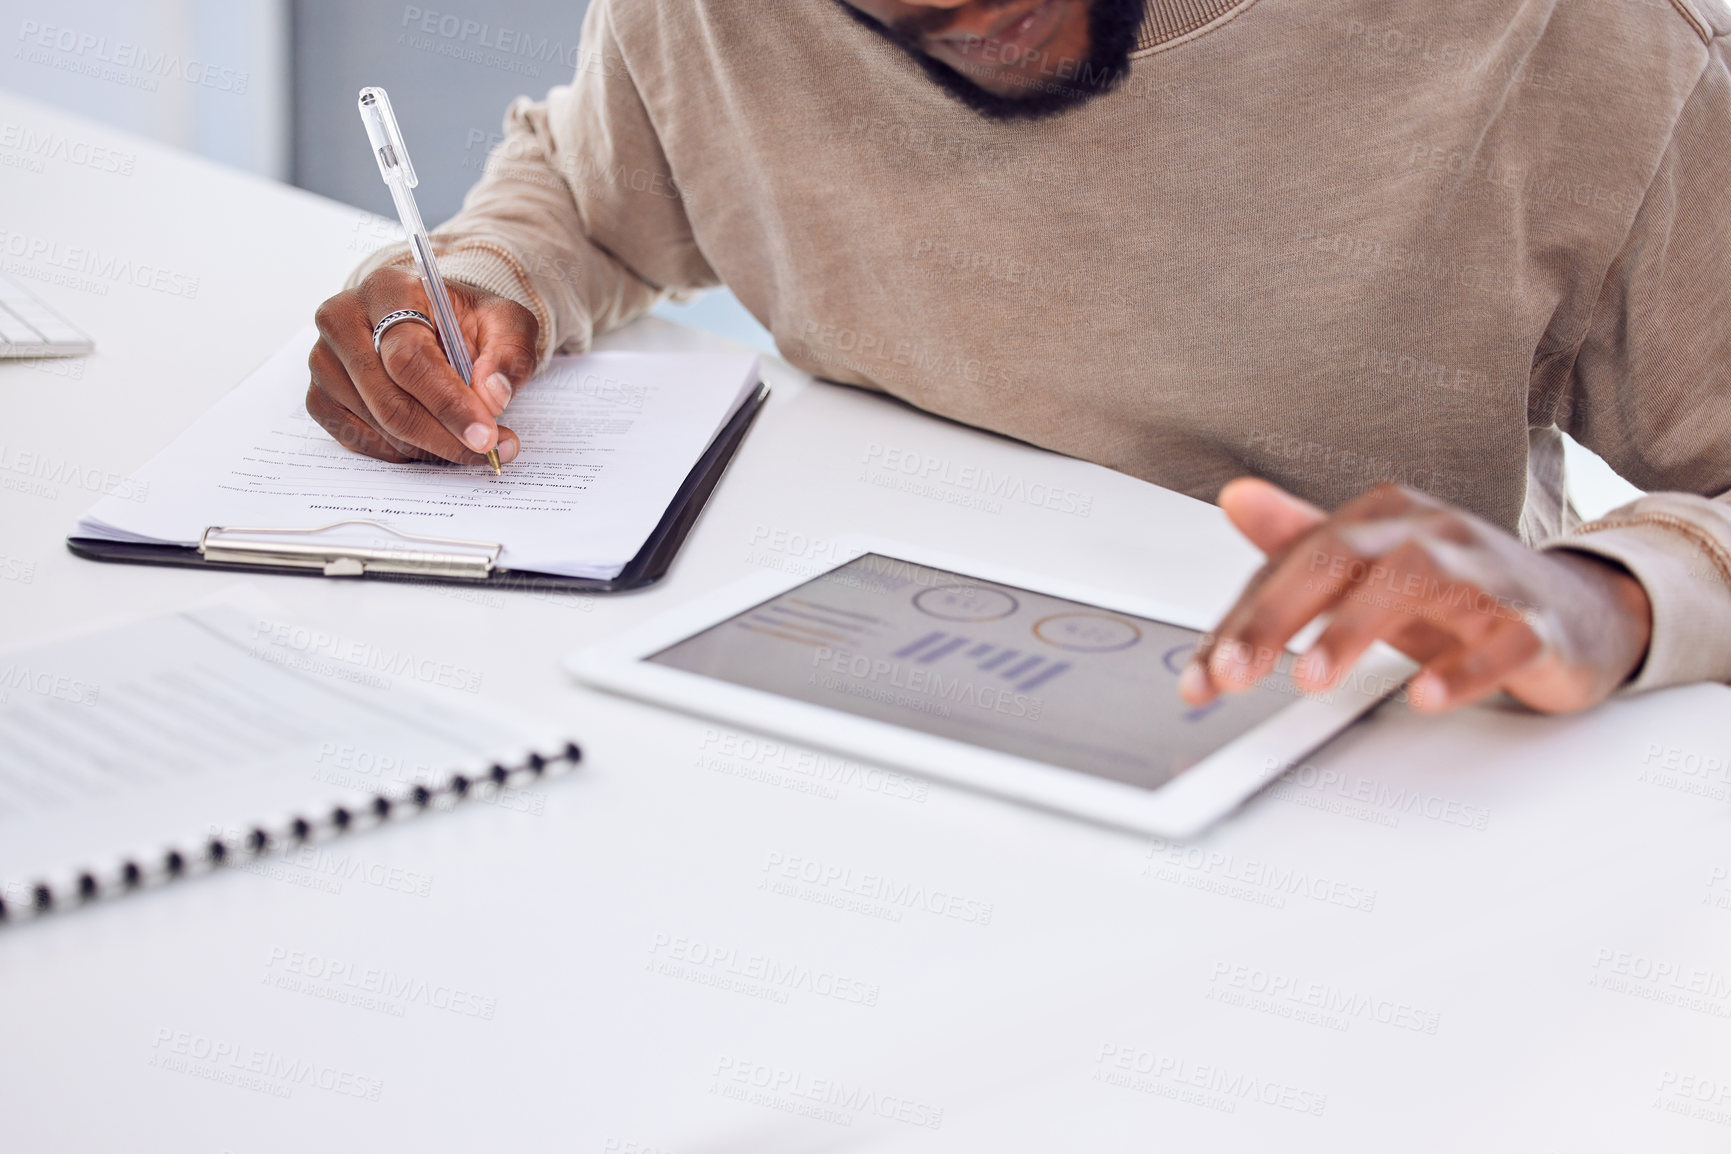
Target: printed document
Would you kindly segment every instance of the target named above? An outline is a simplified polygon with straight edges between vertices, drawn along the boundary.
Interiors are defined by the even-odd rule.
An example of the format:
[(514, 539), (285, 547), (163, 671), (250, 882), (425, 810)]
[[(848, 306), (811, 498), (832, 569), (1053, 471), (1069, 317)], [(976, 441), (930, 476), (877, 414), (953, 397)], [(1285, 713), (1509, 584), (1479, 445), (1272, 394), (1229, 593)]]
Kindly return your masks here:
[(522, 452), (497, 476), (487, 465), (393, 464), (365, 457), (340, 446), (305, 412), (306, 356), (316, 336), (307, 328), (134, 476), (134, 483), (104, 498), (79, 523), (78, 536), (192, 547), (209, 526), (309, 530), (346, 520), (377, 521), (401, 533), (502, 544), (499, 564), (510, 569), (603, 579), (613, 577), (639, 552), (708, 445), (757, 386), (758, 360), (749, 354), (665, 354), (610, 352), (561, 357), (520, 390), (501, 420), (521, 437)]

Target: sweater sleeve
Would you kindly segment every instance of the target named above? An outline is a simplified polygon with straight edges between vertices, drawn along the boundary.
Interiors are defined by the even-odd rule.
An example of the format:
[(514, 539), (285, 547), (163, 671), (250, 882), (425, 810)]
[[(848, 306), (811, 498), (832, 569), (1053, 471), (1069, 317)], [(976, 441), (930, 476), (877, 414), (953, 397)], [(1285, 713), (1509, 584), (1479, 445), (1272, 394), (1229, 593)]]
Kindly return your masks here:
[[(540, 325), (537, 354), (542, 365), (554, 351), (583, 351), (594, 335), (626, 323), (669, 295), (719, 283), (695, 244), (684, 203), (618, 39), (610, 0), (595, 0), (585, 19), (578, 68), (571, 84), (554, 88), (543, 103), (520, 97), (507, 112), (503, 140), (491, 151), (481, 180), (467, 193), (461, 211), (431, 233), (443, 275), (514, 300), (532, 311)], [(378, 267), (413, 264), (406, 246), (396, 245), (372, 254), (349, 278), (352, 286)]]
[(1648, 495), (1543, 546), (1591, 553), (1620, 564), (1641, 582), (1653, 606), (1653, 628), (1648, 655), (1628, 688), (1636, 690), (1690, 682), (1731, 680), (1731, 75), (1723, 56), (1723, 37), (1709, 40), (1705, 69), (1685, 104), (1622, 250), (1610, 267), (1558, 404), (1558, 423)]

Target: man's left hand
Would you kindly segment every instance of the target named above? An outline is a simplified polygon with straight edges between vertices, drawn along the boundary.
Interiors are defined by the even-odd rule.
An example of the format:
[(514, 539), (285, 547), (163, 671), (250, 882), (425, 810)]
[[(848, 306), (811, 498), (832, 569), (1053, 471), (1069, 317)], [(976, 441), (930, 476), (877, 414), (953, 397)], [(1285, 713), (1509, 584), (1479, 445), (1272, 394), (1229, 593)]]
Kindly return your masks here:
[(1248, 688), (1274, 669), (1291, 638), (1319, 614), (1331, 617), (1320, 637), (1291, 667), (1299, 688), (1318, 693), (1334, 686), (1374, 641), (1385, 641), (1423, 666), (1407, 689), (1413, 706), (1434, 713), (1470, 703), (1501, 689), (1537, 711), (1563, 712), (1592, 707), (1620, 687), (1644, 660), (1651, 632), (1651, 605), (1641, 584), (1617, 565), (1579, 552), (1531, 550), (1510, 534), (1467, 512), (1400, 485), (1381, 484), (1329, 515), (1266, 481), (1244, 477), (1225, 485), (1218, 502), (1237, 528), (1269, 557), (1180, 677), (1181, 694), (1192, 704), (1204, 704), (1222, 692)]

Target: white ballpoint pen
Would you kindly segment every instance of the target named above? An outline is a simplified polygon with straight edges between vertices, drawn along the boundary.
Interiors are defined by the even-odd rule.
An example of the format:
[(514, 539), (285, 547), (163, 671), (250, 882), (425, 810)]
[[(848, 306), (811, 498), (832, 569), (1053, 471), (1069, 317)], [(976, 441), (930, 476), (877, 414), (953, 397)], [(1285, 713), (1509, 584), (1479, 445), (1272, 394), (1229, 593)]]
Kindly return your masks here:
[[(411, 190), (418, 182), (386, 92), (380, 87), (365, 87), (359, 93), (359, 111), (382, 176), (390, 190), (433, 312), (438, 332), (447, 360), (471, 389), (473, 368), (453, 307)], [(497, 474), (502, 471), (496, 448), (485, 451), (487, 459)]]

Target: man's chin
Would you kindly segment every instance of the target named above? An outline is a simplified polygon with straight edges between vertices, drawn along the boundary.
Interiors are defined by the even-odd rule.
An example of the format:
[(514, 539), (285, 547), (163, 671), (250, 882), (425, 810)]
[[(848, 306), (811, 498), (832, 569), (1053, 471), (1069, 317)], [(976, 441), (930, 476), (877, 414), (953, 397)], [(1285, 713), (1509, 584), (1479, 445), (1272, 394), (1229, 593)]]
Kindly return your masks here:
[(844, 1), (842, 7), (859, 22), (906, 50), (934, 82), (956, 99), (985, 118), (1002, 121), (1043, 119), (1062, 113), (1110, 91), (1124, 79), (1144, 15), (1146, 0), (1093, 0), (1089, 7), (1089, 48), (1086, 59), (1072, 70), (978, 69), (957, 68), (928, 54)]
[[(1101, 69), (1089, 54), (1089, 71), (1066, 64), (1062, 77), (1052, 68), (991, 68), (954, 63), (927, 57), (930, 62), (951, 73), (946, 78), (931, 67), (925, 70), (948, 91), (978, 111), (1000, 118), (1035, 118), (1061, 111), (1108, 91), (1115, 81), (1117, 70)], [(1077, 75), (1101, 77), (1096, 83), (1077, 83)]]

